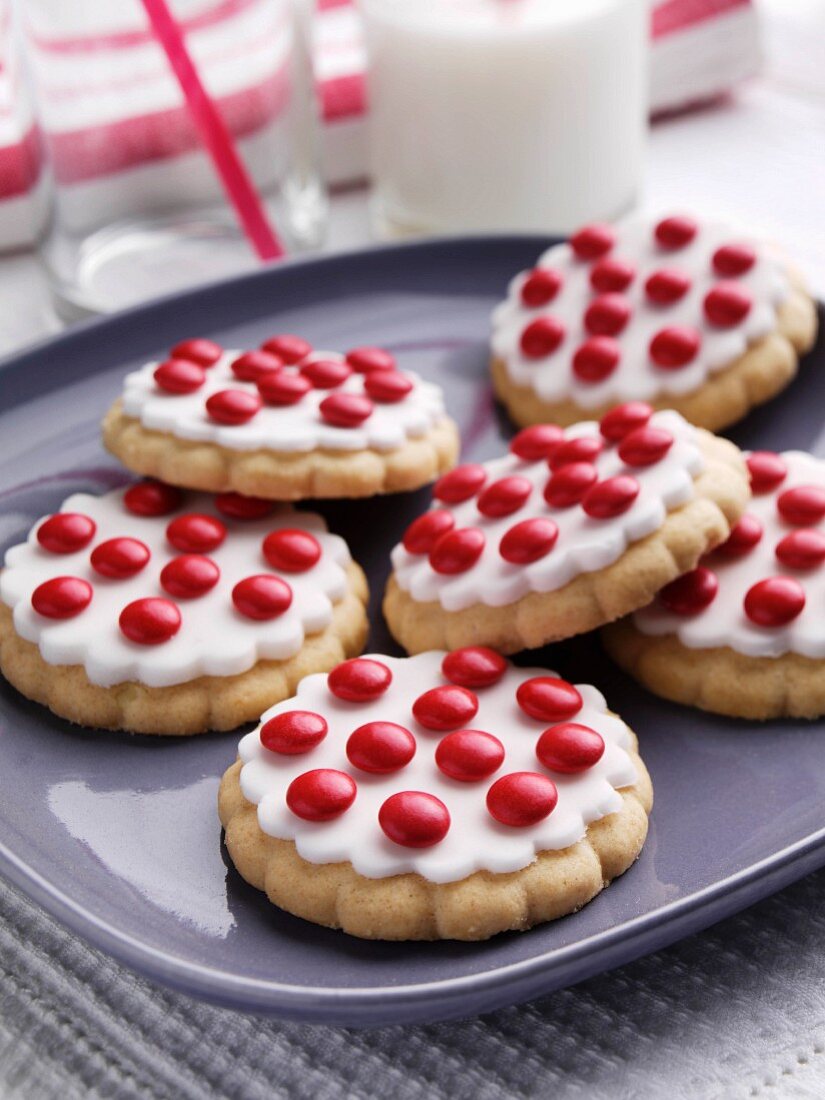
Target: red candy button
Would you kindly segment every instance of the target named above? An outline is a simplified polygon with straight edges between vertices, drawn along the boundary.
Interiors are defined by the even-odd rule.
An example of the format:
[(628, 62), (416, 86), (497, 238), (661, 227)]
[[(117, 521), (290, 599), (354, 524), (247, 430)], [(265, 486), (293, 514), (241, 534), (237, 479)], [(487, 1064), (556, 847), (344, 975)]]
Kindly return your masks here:
[(549, 465), (552, 470), (558, 470), (567, 464), (578, 463), (592, 463), (601, 452), (603, 448), (603, 440), (595, 436), (587, 435), (566, 440), (555, 449), (550, 458)]
[(66, 619), (74, 617), (83, 611), (91, 601), (93, 593), (92, 586), (86, 581), (80, 578), (69, 576), (58, 576), (42, 583), (32, 592), (31, 603), (35, 611), (42, 616), (53, 619)]
[(370, 346), (365, 346), (350, 350), (346, 356), (347, 363), (358, 373), (368, 374), (373, 371), (384, 370), (394, 370), (396, 366), (396, 361), (392, 354), (383, 348)]
[(388, 774), (399, 770), (411, 761), (416, 751), (416, 742), (411, 732), (402, 726), (388, 721), (374, 721), (358, 727), (349, 737), (346, 744), (346, 754), (352, 765), (366, 772), (378, 774)]
[(544, 499), (551, 507), (560, 508), (570, 507), (579, 503), (583, 498), (585, 494), (598, 480), (598, 473), (596, 467), (586, 462), (574, 462), (565, 466), (553, 473), (544, 490)]
[(297, 363), (312, 352), (312, 345), (302, 338), (292, 334), (281, 334), (270, 338), (261, 346), (263, 350), (279, 357), (284, 363), (292, 365)]
[(487, 647), (479, 646), (468, 646), (450, 652), (443, 659), (441, 668), (444, 676), (453, 684), (472, 689), (491, 686), (500, 681), (507, 669), (507, 661), (497, 652)]
[(425, 728), (440, 732), (452, 730), (465, 726), (476, 715), (478, 708), (478, 700), (473, 692), (464, 687), (450, 684), (441, 686), (428, 690), (418, 697), (412, 707), (413, 716)]
[(364, 390), (373, 400), (383, 403), (397, 403), (406, 398), (413, 388), (413, 383), (407, 376), (396, 370), (376, 370), (366, 375), (364, 382)]
[(746, 462), (750, 476), (751, 489), (754, 494), (761, 494), (771, 491), (779, 485), (787, 475), (787, 467), (781, 456), (773, 452), (765, 451), (756, 451), (747, 456)]
[(499, 544), (499, 553), (504, 560), (512, 564), (521, 565), (531, 564), (543, 557), (552, 550), (558, 538), (558, 528), (555, 522), (548, 518), (537, 518), (525, 519), (516, 524), (505, 533)]
[(338, 387), (349, 378), (352, 373), (352, 369), (347, 363), (333, 360), (314, 360), (304, 364), (300, 369), (300, 373), (311, 382), (314, 387), (325, 390)]
[(752, 299), (748, 290), (736, 282), (721, 282), (711, 289), (705, 297), (703, 305), (706, 318), (713, 325), (717, 327), (732, 327), (741, 323), (749, 313), (752, 306)]
[(151, 517), (167, 515), (176, 510), (182, 504), (183, 496), (179, 489), (157, 481), (145, 481), (132, 486), (124, 493), (123, 502), (126, 509), (136, 515)]
[(821, 564), (825, 558), (825, 533), (816, 529), (801, 529), (792, 532), (783, 537), (777, 546), (775, 551), (777, 559), (783, 564), (790, 568), (804, 570), (813, 568)]
[(370, 399), (362, 395), (346, 393), (340, 393), (329, 396), (320, 402), (319, 409), (320, 413), (324, 420), (337, 427), (346, 428), (354, 428), (359, 426), (368, 419), (373, 410), (373, 404)]
[(320, 559), (322, 552), (319, 542), (312, 534), (304, 530), (284, 528), (272, 532), (263, 540), (263, 554), (269, 564), (274, 568), (285, 572), (294, 573), (304, 572), (312, 568)]
[(232, 362), (231, 369), (235, 377), (242, 381), (255, 382), (263, 375), (275, 373), (282, 369), (284, 362), (280, 357), (263, 350), (252, 350), (242, 354)]
[(580, 693), (575, 686), (559, 678), (547, 676), (531, 678), (523, 682), (516, 691), (516, 698), (519, 706), (529, 717), (548, 722), (557, 722), (569, 720), (580, 711), (583, 704)]
[(639, 494), (640, 486), (636, 479), (628, 475), (620, 475), (597, 483), (588, 490), (582, 501), (582, 506), (586, 514), (595, 519), (611, 518), (623, 514), (632, 506)]
[(429, 563), (436, 572), (447, 575), (455, 575), (469, 570), (479, 560), (485, 545), (485, 537), (482, 531), (477, 528), (454, 529), (442, 536), (435, 544), (429, 554)]
[(786, 625), (797, 617), (804, 608), (806, 600), (804, 590), (797, 580), (789, 577), (771, 577), (756, 583), (748, 591), (744, 599), (744, 611), (755, 624), (765, 627), (778, 627)]
[(756, 255), (753, 249), (746, 245), (730, 244), (721, 247), (714, 253), (712, 263), (717, 274), (726, 277), (734, 277), (743, 275), (752, 268), (756, 261)]
[(403, 546), (410, 554), (429, 554), (438, 540), (455, 526), (455, 519), (449, 511), (441, 509), (433, 509), (414, 520), (407, 529), (403, 537)]
[(141, 598), (127, 605), (122, 611), (119, 617), (120, 630), (129, 640), (142, 645), (156, 645), (168, 642), (179, 630), (182, 622), (180, 611), (174, 603), (165, 598)]
[(650, 426), (636, 429), (623, 438), (619, 444), (618, 453), (623, 462), (633, 467), (644, 467), (652, 465), (660, 461), (666, 456), (674, 442), (674, 437), (666, 430)]
[(489, 789), (486, 800), (488, 810), (492, 817), (502, 824), (513, 827), (529, 827), (546, 818), (556, 807), (558, 800), (557, 788), (551, 779), (538, 773), (530, 772), (516, 772), (501, 777)]
[(214, 503), (217, 509), (223, 514), (232, 519), (244, 521), (256, 520), (264, 517), (272, 511), (273, 505), (271, 501), (260, 498), (247, 496), (234, 492), (228, 492), (216, 495)]
[(260, 396), (251, 392), (238, 390), (222, 390), (211, 395), (206, 402), (206, 410), (211, 418), (221, 424), (236, 426), (250, 421), (260, 409), (262, 404)]
[(272, 752), (284, 755), (299, 755), (308, 752), (319, 744), (325, 737), (328, 731), (327, 721), (319, 714), (308, 711), (295, 710), (280, 713), (267, 721), (261, 728), (259, 736), (262, 746)]
[(570, 244), (577, 258), (581, 260), (591, 261), (599, 258), (608, 253), (615, 243), (615, 235), (613, 229), (608, 225), (595, 223), (586, 226), (577, 231), (570, 239)]
[(688, 616), (697, 614), (709, 606), (716, 596), (719, 585), (716, 575), (707, 567), (701, 566), (674, 580), (659, 592), (659, 601), (668, 611), (681, 616)]
[(727, 540), (716, 548), (716, 553), (725, 558), (738, 558), (749, 552), (761, 539), (763, 532), (762, 523), (753, 515), (744, 515), (733, 528)]
[(509, 451), (525, 461), (538, 461), (549, 458), (553, 451), (564, 438), (564, 430), (556, 424), (540, 424), (522, 429), (512, 438)]
[(415, 848), (427, 848), (439, 843), (446, 835), (450, 826), (450, 815), (444, 803), (433, 795), (417, 791), (404, 791), (390, 796), (380, 808), (378, 817), (381, 828), (390, 840), (401, 846)]
[(188, 599), (201, 597), (216, 585), (220, 577), (220, 570), (216, 563), (207, 557), (195, 554), (185, 554), (174, 558), (163, 567), (160, 576), (160, 582), (165, 591), (175, 598)]
[(539, 761), (550, 770), (564, 774), (577, 774), (585, 771), (594, 766), (602, 757), (605, 747), (604, 740), (598, 732), (587, 726), (576, 723), (564, 723), (550, 727), (542, 733), (536, 746), (536, 754)]
[(260, 574), (244, 578), (235, 585), (232, 591), (232, 601), (238, 612), (248, 618), (258, 621), (270, 620), (283, 614), (291, 606), (293, 595), (292, 590), (288, 584), (280, 578), (269, 574)]
[(193, 393), (204, 384), (206, 377), (204, 369), (195, 363), (181, 359), (171, 359), (160, 364), (153, 373), (154, 379), (159, 388), (167, 392), (178, 395)]
[(561, 288), (563, 282), (561, 274), (553, 269), (536, 267), (528, 273), (521, 287), (521, 299), (524, 305), (533, 308), (544, 306), (554, 299)]
[(584, 342), (575, 352), (572, 363), (573, 371), (580, 380), (587, 383), (597, 383), (610, 376), (618, 366), (621, 355), (620, 348), (617, 342), (608, 336), (594, 336)]
[(687, 217), (681, 216), (671, 216), (660, 221), (655, 228), (654, 235), (657, 242), (661, 247), (671, 250), (683, 248), (694, 239), (698, 231), (698, 227), (695, 221)]
[(476, 464), (465, 464), (456, 468), (443, 476), (436, 482), (433, 491), (435, 498), (444, 502), (453, 504), (460, 503), (471, 498), (481, 489), (487, 478), (487, 473), (483, 466)]
[(612, 408), (600, 421), (600, 430), (603, 437), (612, 442), (620, 441), (636, 429), (645, 426), (653, 414), (653, 408), (644, 402), (629, 402)]
[(381, 662), (366, 658), (355, 658), (343, 662), (334, 668), (328, 675), (328, 688), (336, 697), (349, 702), (367, 702), (377, 699), (387, 691), (392, 681), (392, 674), (389, 668)]
[(69, 554), (85, 548), (92, 540), (96, 532), (96, 523), (88, 516), (77, 513), (56, 513), (45, 520), (37, 530), (37, 541), (44, 550), (54, 554)]
[(476, 782), (487, 778), (500, 768), (505, 758), (505, 750), (499, 739), (486, 732), (472, 729), (461, 729), (448, 734), (439, 742), (435, 754), (436, 764), (443, 773), (453, 779), (463, 782)]
[(521, 508), (526, 502), (532, 491), (532, 484), (528, 479), (518, 476), (509, 476), (500, 479), (487, 486), (480, 494), (476, 505), (481, 514), (491, 518), (507, 516)]
[(286, 802), (289, 809), (298, 817), (304, 820), (317, 822), (331, 820), (343, 814), (354, 802), (357, 792), (356, 784), (352, 777), (345, 773), (334, 769), (315, 769), (296, 777), (290, 784), (286, 793)]
[(686, 365), (694, 359), (698, 353), (701, 343), (700, 334), (694, 329), (681, 326), (674, 326), (662, 330), (654, 336), (650, 344), (650, 355), (655, 364), (663, 369), (678, 369)]
[(530, 359), (539, 359), (550, 355), (558, 348), (565, 336), (565, 328), (561, 321), (550, 315), (537, 318), (525, 327), (520, 337), (520, 347), (524, 356)]
[(597, 262), (590, 271), (590, 283), (593, 289), (600, 293), (621, 292), (628, 288), (635, 276), (635, 268), (633, 264), (616, 257), (605, 257)]
[(202, 554), (212, 552), (222, 544), (227, 534), (227, 528), (218, 518), (209, 515), (196, 513), (189, 513), (176, 518), (169, 523), (166, 530), (166, 537), (173, 547), (181, 552)]
[(298, 403), (312, 388), (311, 382), (303, 375), (291, 372), (268, 372), (259, 376), (256, 380), (256, 384), (259, 394), (267, 404), (278, 406), (289, 406)]
[(651, 274), (645, 284), (645, 291), (648, 299), (656, 305), (670, 305), (684, 297), (691, 285), (691, 279), (687, 274), (676, 269), (662, 269)]
[(208, 339), (202, 338), (191, 338), (178, 343), (171, 350), (171, 357), (175, 359), (187, 360), (203, 367), (209, 367), (215, 364), (221, 357), (223, 350), (220, 345)]
[(616, 293), (608, 293), (598, 297), (589, 305), (584, 315), (584, 325), (588, 332), (595, 336), (615, 336), (623, 331), (631, 317), (631, 308), (629, 303), (623, 295)]
[(90, 559), (91, 564), (97, 573), (108, 578), (121, 579), (133, 576), (142, 570), (150, 560), (150, 549), (141, 541), (127, 537), (119, 537), (105, 541), (93, 549)]
[(825, 490), (816, 486), (799, 486), (783, 491), (777, 499), (777, 507), (782, 519), (789, 523), (800, 526), (811, 526), (819, 522), (825, 515)]

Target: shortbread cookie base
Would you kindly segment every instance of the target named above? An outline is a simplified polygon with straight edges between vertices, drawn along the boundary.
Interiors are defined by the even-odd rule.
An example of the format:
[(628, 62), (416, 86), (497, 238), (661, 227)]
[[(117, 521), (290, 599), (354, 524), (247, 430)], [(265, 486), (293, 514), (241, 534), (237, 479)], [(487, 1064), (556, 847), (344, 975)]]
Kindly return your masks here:
[(699, 440), (707, 466), (695, 482), (695, 498), (669, 514), (660, 530), (629, 546), (618, 560), (604, 569), (579, 575), (562, 588), (545, 593), (531, 593), (502, 608), (478, 603), (459, 611), (446, 611), (438, 601), (418, 602), (400, 587), (392, 574), (384, 598), (383, 612), (394, 638), (411, 654), (433, 649), (453, 649), (468, 645), (486, 644), (506, 654), (533, 648), (592, 630), (648, 604), (664, 585), (693, 568), (706, 551), (724, 541), (746, 508), (750, 495), (747, 471), (740, 451), (731, 443), (700, 430)]
[(155, 689), (133, 681), (107, 688), (91, 683), (81, 665), (52, 665), (43, 660), (36, 645), (21, 638), (14, 629), (11, 609), (0, 603), (0, 670), (7, 680), (26, 697), (49, 708), (56, 715), (83, 726), (169, 736), (231, 730), (248, 721), (257, 720), (267, 708), (293, 695), (299, 681), (310, 674), (329, 670), (345, 659), (362, 653), (369, 627), (365, 607), (368, 596), (366, 579), (360, 567), (353, 563), (348, 566), (349, 592), (334, 606), (332, 622), (321, 632), (308, 636), (296, 656), (282, 661), (260, 661), (244, 673), (226, 677), (205, 676), (177, 685)]
[[(778, 311), (778, 329), (758, 342), (729, 366), (708, 378), (699, 388), (683, 395), (663, 393), (647, 401), (654, 409), (673, 408), (695, 425), (716, 431), (740, 420), (754, 407), (766, 402), (783, 390), (797, 374), (799, 356), (809, 350), (815, 342), (818, 324), (815, 303), (796, 281), (791, 294)], [(494, 390), (513, 420), (520, 426), (551, 422), (566, 426), (585, 420), (600, 419), (616, 402), (592, 408), (581, 406), (570, 400), (554, 402), (543, 401), (531, 387), (512, 382), (503, 359), (494, 358), (491, 365)]]
[(234, 451), (212, 443), (190, 441), (165, 433), (147, 429), (138, 420), (124, 415), (120, 399), (108, 411), (102, 426), (104, 444), (129, 470), (185, 488), (215, 492), (233, 491), (250, 496), (282, 501), (322, 498), (357, 498), (416, 489), (433, 481), (456, 464), (460, 443), (457, 426), (447, 417), (422, 437), (408, 440), (402, 447), (388, 452), (366, 449), (355, 451), (316, 450), (304, 453), (277, 452), (273, 450)]
[(629, 617), (606, 627), (602, 634), (605, 649), (618, 665), (648, 690), (669, 700), (726, 716), (755, 720), (766, 720), (781, 717), (813, 719), (825, 715), (825, 661), (788, 653), (777, 658), (753, 657), (741, 654), (728, 647), (697, 649), (684, 646), (676, 635), (647, 635), (638, 630)]
[(239, 779), (242, 762), (236, 761), (223, 776), (219, 794), (219, 813), (229, 854), (243, 879), (264, 892), (271, 902), (295, 916), (366, 939), (399, 940), (484, 940), (502, 931), (521, 931), (578, 910), (636, 861), (646, 838), (653, 795), (649, 774), (638, 754), (634, 735), (628, 751), (639, 773), (636, 784), (622, 789), (623, 809), (591, 824), (582, 840), (564, 849), (540, 852), (532, 864), (517, 872), (502, 874), (480, 871), (453, 883), (435, 884), (415, 872), (373, 880), (357, 873), (349, 862), (312, 864), (298, 855), (293, 841), (273, 838), (259, 829), (256, 807), (242, 796)]

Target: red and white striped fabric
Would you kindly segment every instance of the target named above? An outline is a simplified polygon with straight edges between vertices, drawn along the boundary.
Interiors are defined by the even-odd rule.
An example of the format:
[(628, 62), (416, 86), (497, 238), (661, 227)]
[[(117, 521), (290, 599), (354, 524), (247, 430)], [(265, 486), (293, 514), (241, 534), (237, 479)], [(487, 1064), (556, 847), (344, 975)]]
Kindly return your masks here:
[[(736, 81), (755, 72), (760, 55), (757, 19), (753, 0), (660, 0), (651, 4), (651, 114), (658, 115), (706, 102), (730, 88)], [(323, 118), (327, 176), (331, 182), (344, 182), (367, 175), (365, 124), (367, 108), (365, 82), (366, 58), (359, 15), (352, 0), (317, 0), (315, 63)]]

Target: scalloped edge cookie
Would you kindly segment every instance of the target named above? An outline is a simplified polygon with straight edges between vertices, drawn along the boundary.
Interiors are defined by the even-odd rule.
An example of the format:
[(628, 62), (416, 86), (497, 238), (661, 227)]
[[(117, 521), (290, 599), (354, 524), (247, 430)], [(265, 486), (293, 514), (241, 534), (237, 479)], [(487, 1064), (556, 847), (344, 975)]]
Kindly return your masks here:
[(638, 753), (638, 741), (631, 730), (631, 744), (627, 750), (638, 772), (637, 784), (620, 789), (624, 808), (589, 825), (585, 837), (565, 849), (543, 851), (523, 870), (505, 874), (480, 871), (454, 883), (436, 884), (413, 872), (374, 880), (356, 873), (350, 863), (312, 864), (298, 855), (293, 841), (273, 838), (259, 829), (256, 807), (242, 796), (239, 778), (242, 763), (238, 760), (224, 773), (219, 792), (218, 807), (227, 849), (239, 874), (252, 886), (265, 892), (270, 902), (296, 916), (364, 939), (401, 940), (484, 940), (500, 932), (523, 930), (577, 911), (637, 860), (646, 838), (654, 791), (646, 768)]
[(361, 653), (369, 630), (366, 608), (368, 589), (363, 570), (354, 562), (347, 566), (349, 590), (342, 600), (334, 605), (332, 623), (321, 632), (306, 637), (300, 651), (288, 660), (260, 661), (245, 672), (227, 677), (203, 676), (185, 683), (157, 689), (132, 681), (106, 688), (92, 683), (81, 665), (52, 665), (43, 660), (36, 645), (21, 638), (14, 630), (11, 608), (0, 602), (0, 670), (11, 685), (30, 700), (42, 704), (58, 716), (84, 726), (166, 736), (192, 735), (212, 731), (229, 731), (246, 722), (257, 720), (265, 709), (291, 696), (300, 680), (311, 673), (328, 671), (343, 660)]
[(701, 649), (684, 646), (675, 634), (645, 635), (636, 628), (628, 617), (607, 627), (601, 632), (604, 648), (616, 664), (652, 693), (672, 701), (730, 717), (759, 720), (783, 717), (814, 719), (825, 715), (825, 662), (789, 652), (777, 658), (747, 656), (727, 647)]
[(180, 439), (172, 435), (144, 428), (138, 420), (125, 415), (119, 398), (106, 414), (102, 424), (104, 446), (130, 470), (181, 487), (218, 493), (230, 491), (271, 500), (290, 501), (319, 498), (357, 498), (413, 490), (428, 484), (455, 465), (461, 445), (457, 425), (447, 417), (419, 438), (408, 439), (404, 446), (384, 453), (370, 448), (350, 452), (318, 449), (301, 454), (266, 450), (234, 451), (215, 444)]
[[(717, 431), (742, 419), (753, 408), (768, 401), (786, 388), (797, 374), (800, 356), (811, 349), (816, 339), (818, 328), (816, 305), (805, 289), (800, 278), (791, 273), (793, 284), (791, 294), (777, 312), (778, 327), (723, 370), (710, 376), (699, 388), (682, 395), (664, 393), (647, 401), (654, 409), (674, 409), (692, 423), (711, 431)], [(546, 402), (539, 398), (531, 387), (513, 383), (502, 359), (493, 358), (491, 368), (494, 391), (512, 419), (521, 427), (550, 421), (566, 427), (582, 420), (599, 419), (615, 404), (615, 399), (598, 408), (583, 408), (572, 401)]]
[(534, 648), (595, 629), (648, 604), (664, 585), (693, 568), (705, 552), (724, 541), (751, 499), (745, 462), (735, 444), (699, 429), (699, 441), (708, 465), (695, 481), (696, 497), (669, 513), (660, 530), (629, 546), (616, 562), (604, 569), (581, 574), (559, 589), (545, 593), (532, 593), (500, 608), (477, 604), (460, 611), (445, 611), (437, 601), (418, 602), (400, 588), (393, 574), (389, 579), (382, 608), (393, 637), (412, 655), (429, 649), (455, 649), (467, 645), (485, 644), (506, 654)]

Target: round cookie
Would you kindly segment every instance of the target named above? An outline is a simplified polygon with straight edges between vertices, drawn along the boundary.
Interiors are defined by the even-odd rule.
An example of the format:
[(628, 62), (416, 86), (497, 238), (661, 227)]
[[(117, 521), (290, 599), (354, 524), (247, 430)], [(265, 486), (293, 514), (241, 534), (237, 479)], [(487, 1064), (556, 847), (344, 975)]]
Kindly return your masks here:
[(759, 720), (782, 716), (814, 718), (825, 714), (825, 460), (794, 450), (781, 455), (756, 451), (747, 457), (754, 495), (747, 511), (724, 544), (702, 561), (699, 567), (665, 588), (651, 605), (604, 630), (604, 643), (614, 660), (651, 691), (672, 700), (727, 715)]
[(398, 371), (393, 356), (379, 348), (354, 348), (346, 357), (316, 350), (298, 337), (281, 335), (253, 351), (227, 351), (207, 340), (187, 340), (175, 346), (164, 363), (152, 362), (126, 377), (123, 392), (103, 421), (103, 443), (129, 470), (183, 487), (214, 492), (232, 491), (273, 500), (370, 496), (420, 488), (453, 466), (458, 456), (459, 440), (455, 424), (445, 415), (441, 388), (409, 372)]
[(274, 702), (290, 696), (303, 676), (329, 668), (360, 651), (367, 635), (366, 580), (340, 537), (328, 533), (321, 517), (254, 498), (186, 493), (158, 482), (143, 482), (99, 496), (78, 493), (66, 499), (61, 511), (36, 523), (25, 542), (9, 549), (0, 579), (0, 671), (21, 693), (67, 719), (84, 725), (154, 734), (180, 735), (231, 729), (256, 718)]
[(582, 228), (567, 242), (546, 250), (533, 270), (520, 273), (510, 283), (507, 299), (494, 310), (492, 322), (492, 372), (495, 390), (519, 426), (545, 422), (568, 424), (587, 418), (599, 418), (615, 402), (643, 400), (658, 408), (674, 408), (695, 424), (715, 431), (742, 418), (750, 409), (779, 393), (796, 375), (799, 355), (812, 347), (817, 331), (816, 307), (795, 273), (771, 249), (724, 224), (674, 216), (661, 219), (639, 218), (616, 226), (593, 225)]
[(412, 523), (392, 554), (393, 571), (385, 594), (384, 613), (393, 634), (409, 653), (479, 643), (510, 653), (589, 631), (647, 604), (662, 586), (693, 567), (705, 552), (725, 539), (745, 508), (750, 494), (744, 463), (737, 447), (687, 423), (679, 414), (635, 403), (616, 408), (600, 422), (583, 422), (565, 430), (550, 424), (523, 429), (512, 441), (509, 455), (485, 463), (458, 467), (435, 484), (433, 507)]
[(218, 806), (228, 851), (240, 874), (279, 907), (308, 920), (364, 938), (396, 940), (481, 940), (505, 930), (521, 930), (579, 909), (635, 861), (644, 843), (653, 791), (633, 733), (608, 707), (595, 687), (569, 684), (543, 669), (517, 669), (491, 650), (476, 647), (451, 653), (431, 652), (401, 659), (377, 655), (346, 662), (328, 674), (304, 678), (295, 697), (268, 710), (259, 727), (240, 741), (238, 761), (223, 775)]

